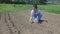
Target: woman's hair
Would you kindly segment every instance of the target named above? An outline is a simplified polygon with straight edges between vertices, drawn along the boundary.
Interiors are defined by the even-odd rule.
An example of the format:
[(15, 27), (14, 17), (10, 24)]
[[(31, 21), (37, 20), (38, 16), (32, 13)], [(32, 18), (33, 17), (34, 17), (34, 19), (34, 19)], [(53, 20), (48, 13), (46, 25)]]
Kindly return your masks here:
[(34, 4), (33, 7), (37, 9), (37, 4)]

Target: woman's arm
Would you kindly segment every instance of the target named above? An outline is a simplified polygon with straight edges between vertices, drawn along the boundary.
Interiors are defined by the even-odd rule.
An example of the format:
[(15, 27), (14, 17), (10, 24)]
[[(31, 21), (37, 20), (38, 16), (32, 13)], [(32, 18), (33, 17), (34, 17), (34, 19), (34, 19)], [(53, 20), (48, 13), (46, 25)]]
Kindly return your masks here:
[(28, 21), (33, 22), (33, 11), (32, 9), (30, 16), (30, 20)]

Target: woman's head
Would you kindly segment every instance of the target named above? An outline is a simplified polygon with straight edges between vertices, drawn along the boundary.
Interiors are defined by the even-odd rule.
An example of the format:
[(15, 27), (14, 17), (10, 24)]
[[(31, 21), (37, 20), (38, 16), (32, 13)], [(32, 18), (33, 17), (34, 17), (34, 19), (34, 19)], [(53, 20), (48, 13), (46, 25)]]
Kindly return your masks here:
[(36, 12), (37, 8), (37, 4), (34, 4), (33, 7), (34, 12)]

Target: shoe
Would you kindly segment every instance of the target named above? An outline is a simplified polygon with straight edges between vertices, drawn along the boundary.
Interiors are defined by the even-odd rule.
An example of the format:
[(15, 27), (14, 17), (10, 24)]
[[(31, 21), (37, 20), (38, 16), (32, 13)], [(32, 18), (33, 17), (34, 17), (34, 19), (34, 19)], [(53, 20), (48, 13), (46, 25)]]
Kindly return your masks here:
[(39, 20), (38, 24), (39, 23), (40, 24), (45, 20)]

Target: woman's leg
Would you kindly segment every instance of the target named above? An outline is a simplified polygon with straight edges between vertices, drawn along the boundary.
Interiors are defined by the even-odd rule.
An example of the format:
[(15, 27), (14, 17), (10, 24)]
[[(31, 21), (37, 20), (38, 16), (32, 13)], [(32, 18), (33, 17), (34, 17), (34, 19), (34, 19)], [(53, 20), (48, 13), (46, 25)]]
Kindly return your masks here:
[(38, 20), (42, 20), (41, 19), (43, 15), (42, 14), (38, 14)]

